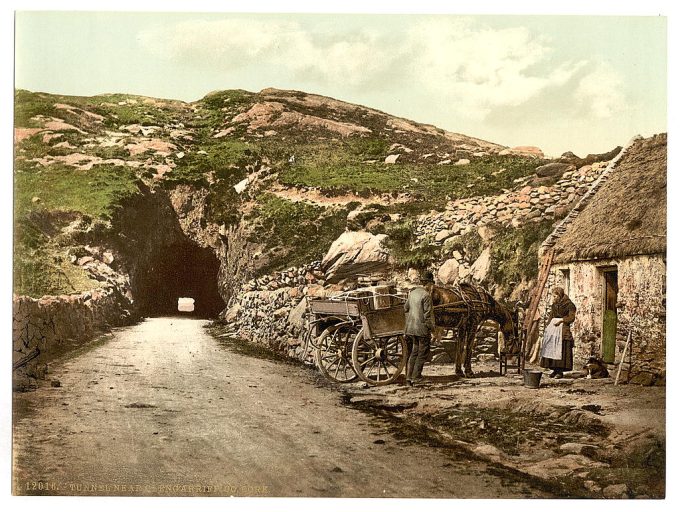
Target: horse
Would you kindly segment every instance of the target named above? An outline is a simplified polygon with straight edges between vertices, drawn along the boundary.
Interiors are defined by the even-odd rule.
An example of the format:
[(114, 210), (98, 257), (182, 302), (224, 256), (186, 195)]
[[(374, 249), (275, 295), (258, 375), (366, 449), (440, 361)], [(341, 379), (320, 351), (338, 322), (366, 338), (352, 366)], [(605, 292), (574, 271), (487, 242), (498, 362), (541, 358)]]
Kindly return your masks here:
[(438, 286), (434, 286), (431, 294), (433, 303), (435, 326), (457, 331), (460, 349), (457, 353), (456, 362), (456, 374), (467, 377), (472, 377), (471, 358), (475, 340), (475, 335), (480, 324), (486, 320), (492, 320), (498, 323), (508, 345), (515, 343), (518, 338), (518, 323), (516, 313), (511, 311), (505, 306), (494, 299), (489, 292), (471, 283), (460, 283), (454, 289)]

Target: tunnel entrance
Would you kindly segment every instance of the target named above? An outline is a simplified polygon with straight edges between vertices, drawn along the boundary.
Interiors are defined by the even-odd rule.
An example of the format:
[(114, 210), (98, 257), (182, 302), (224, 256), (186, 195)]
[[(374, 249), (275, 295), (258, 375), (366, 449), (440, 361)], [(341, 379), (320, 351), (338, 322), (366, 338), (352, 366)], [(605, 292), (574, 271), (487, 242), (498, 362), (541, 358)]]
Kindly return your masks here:
[[(176, 314), (179, 312), (205, 318), (216, 317), (225, 306), (218, 290), (218, 281), (219, 261), (211, 249), (201, 247), (187, 240), (154, 248), (152, 255), (146, 262), (141, 263), (136, 275), (135, 295), (141, 316), (160, 316)], [(187, 310), (188, 300), (181, 301), (185, 305), (180, 309), (180, 298), (193, 300), (193, 311)]]

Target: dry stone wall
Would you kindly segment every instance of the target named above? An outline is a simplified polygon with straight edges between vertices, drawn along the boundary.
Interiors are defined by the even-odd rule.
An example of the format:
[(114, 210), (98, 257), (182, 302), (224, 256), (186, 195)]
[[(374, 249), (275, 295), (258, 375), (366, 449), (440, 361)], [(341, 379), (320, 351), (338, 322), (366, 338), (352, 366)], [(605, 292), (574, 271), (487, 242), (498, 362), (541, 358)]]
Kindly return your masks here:
[(30, 378), (44, 378), (47, 363), (54, 355), (65, 349), (93, 338), (96, 334), (115, 326), (127, 324), (133, 320), (132, 303), (128, 296), (117, 287), (112, 285), (106, 285), (101, 288), (75, 295), (45, 296), (39, 299), (23, 296), (15, 296), (13, 300), (13, 323), (12, 327), (13, 353), (13, 364), (19, 364), (37, 353), (39, 355), (16, 369), (14, 376), (15, 388), (30, 386)]
[(576, 170), (566, 171), (554, 185), (548, 186), (543, 185), (535, 186), (527, 185), (517, 191), (508, 191), (499, 195), (474, 197), (452, 201), (448, 203), (444, 212), (420, 216), (415, 235), (421, 240), (426, 240), (435, 245), (444, 245), (448, 239), (467, 233), (481, 226), (492, 224), (516, 228), (531, 222), (539, 222), (545, 219), (555, 219), (564, 217), (578, 200), (588, 191), (591, 185), (606, 168), (608, 162), (600, 162), (590, 165), (586, 165)]
[(283, 353), (291, 357), (302, 357), (301, 350), (302, 318), (305, 308), (305, 297), (318, 297), (325, 296), (323, 273), (319, 269), (321, 263), (317, 261), (303, 267), (294, 267), (250, 280), (241, 287), (240, 291), (231, 297), (228, 308), (220, 315), (222, 319), (230, 324), (232, 333), (236, 336)]

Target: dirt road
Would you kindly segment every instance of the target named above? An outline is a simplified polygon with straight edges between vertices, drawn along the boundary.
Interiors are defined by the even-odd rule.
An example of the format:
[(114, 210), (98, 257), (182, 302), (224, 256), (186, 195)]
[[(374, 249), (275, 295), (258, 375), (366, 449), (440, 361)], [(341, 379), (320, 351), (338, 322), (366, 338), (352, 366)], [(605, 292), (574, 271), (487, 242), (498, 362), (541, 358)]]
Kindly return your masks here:
[[(117, 330), (101, 342), (52, 366), (47, 383), (35, 391), (15, 395), (14, 448), (14, 494), (93, 495), (326, 496), (359, 497), (550, 497), (547, 493), (479, 461), (466, 460), (464, 456), (441, 447), (429, 447), (394, 433), (393, 426), (364, 412), (344, 406), (339, 392), (317, 383), (314, 373), (301, 366), (241, 354), (204, 331), (205, 321), (179, 317), (148, 319), (137, 325)], [(50, 380), (59, 381), (60, 387), (51, 387)]]

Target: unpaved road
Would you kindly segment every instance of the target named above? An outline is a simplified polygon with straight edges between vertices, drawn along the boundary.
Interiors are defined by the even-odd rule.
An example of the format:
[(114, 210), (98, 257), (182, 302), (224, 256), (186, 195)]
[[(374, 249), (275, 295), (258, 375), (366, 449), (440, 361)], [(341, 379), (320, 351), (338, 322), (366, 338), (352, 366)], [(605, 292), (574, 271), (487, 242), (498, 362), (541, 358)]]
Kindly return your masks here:
[[(468, 460), (447, 448), (427, 446), (394, 433), (393, 424), (342, 404), (340, 392), (317, 383), (313, 372), (296, 365), (239, 354), (205, 332), (202, 320), (177, 317), (148, 319), (134, 326), (117, 330), (102, 342), (52, 366), (47, 383), (34, 392), (15, 394), (14, 441), (14, 494), (117, 495), (299, 496), (484, 498), (489, 497), (551, 497), (545, 492), (481, 462)], [(62, 387), (50, 387), (50, 379), (57, 379)]]

